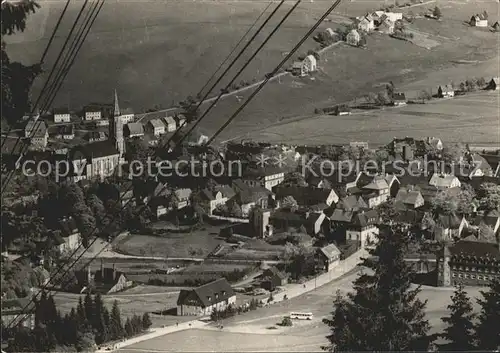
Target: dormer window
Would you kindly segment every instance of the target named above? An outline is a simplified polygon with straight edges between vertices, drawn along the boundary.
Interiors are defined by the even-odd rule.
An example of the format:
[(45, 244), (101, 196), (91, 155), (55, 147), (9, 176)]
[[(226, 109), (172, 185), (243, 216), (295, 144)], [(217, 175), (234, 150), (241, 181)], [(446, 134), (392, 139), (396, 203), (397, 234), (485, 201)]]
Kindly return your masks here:
[(211, 296), (207, 296), (207, 298), (210, 302), (212, 300)]
[(215, 295), (215, 299), (218, 299), (219, 296), (217, 292)]
[(226, 291), (222, 291), (222, 295), (226, 295)]

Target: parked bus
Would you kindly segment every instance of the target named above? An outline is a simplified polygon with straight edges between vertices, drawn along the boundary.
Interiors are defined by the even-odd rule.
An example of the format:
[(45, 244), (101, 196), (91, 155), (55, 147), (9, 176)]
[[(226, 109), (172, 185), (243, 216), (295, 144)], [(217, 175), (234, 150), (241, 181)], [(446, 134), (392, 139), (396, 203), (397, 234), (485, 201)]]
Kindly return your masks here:
[(312, 320), (313, 316), (313, 314), (312, 313), (296, 312), (292, 312), (290, 313), (290, 317), (291, 319), (306, 320)]

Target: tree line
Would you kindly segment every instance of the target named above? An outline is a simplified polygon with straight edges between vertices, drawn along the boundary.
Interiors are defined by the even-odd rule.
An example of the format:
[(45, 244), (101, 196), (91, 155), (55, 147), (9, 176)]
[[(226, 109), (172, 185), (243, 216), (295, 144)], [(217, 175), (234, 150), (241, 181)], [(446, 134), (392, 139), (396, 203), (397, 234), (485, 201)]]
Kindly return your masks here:
[(11, 328), (5, 328), (9, 323), (2, 322), (2, 340), (8, 340), (8, 350), (16, 352), (49, 352), (86, 351), (102, 344), (134, 336), (150, 328), (152, 324), (148, 312), (141, 316), (136, 315), (124, 319), (121, 315), (117, 300), (114, 301), (111, 311), (107, 309), (100, 294), (93, 296), (87, 294), (84, 299), (80, 298), (77, 306), (64, 316), (57, 310), (53, 296), (43, 292), (39, 300), (34, 301), (35, 307), (34, 318), (35, 324), (33, 329), (19, 326)]
[(354, 291), (346, 296), (337, 293), (331, 319), (325, 319), (324, 323), (330, 327), (329, 342), (323, 349), (330, 352), (366, 350), (375, 351), (427, 351), (433, 349), (444, 351), (451, 351), (479, 349), (484, 350), (496, 350), (500, 348), (500, 331), (497, 326), (500, 321), (500, 279), (492, 281), (489, 290), (481, 291), (482, 297), (478, 302), (482, 310), (477, 317), (472, 313), (472, 305), (463, 288), (458, 287), (448, 308), (451, 313), (442, 319), (446, 326), (443, 332), (436, 334), (430, 334), (431, 327), (425, 316), (426, 301), (419, 299), (420, 287), (411, 286), (414, 273), (409, 265), (404, 262), (404, 255), (408, 249), (409, 239), (407, 232), (400, 226), (396, 225), (385, 229), (380, 235), (379, 245), (370, 253), (373, 257), (364, 261), (364, 266), (368, 269), (354, 281)]

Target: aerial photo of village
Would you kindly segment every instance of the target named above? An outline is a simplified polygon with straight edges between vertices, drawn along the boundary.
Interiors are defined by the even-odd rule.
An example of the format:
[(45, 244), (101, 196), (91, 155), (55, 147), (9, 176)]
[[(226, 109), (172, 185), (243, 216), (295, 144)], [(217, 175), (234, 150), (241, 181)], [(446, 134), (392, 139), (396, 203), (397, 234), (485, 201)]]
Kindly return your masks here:
[(500, 351), (500, 2), (493, 0), (2, 0), (1, 219), (1, 352), (201, 352)]

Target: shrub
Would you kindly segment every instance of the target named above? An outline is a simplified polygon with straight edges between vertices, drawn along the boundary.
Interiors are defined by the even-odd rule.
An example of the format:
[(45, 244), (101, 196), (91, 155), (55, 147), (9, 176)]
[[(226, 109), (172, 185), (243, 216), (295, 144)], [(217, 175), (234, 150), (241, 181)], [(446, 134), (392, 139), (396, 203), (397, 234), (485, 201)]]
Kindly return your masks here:
[(293, 326), (293, 323), (290, 317), (288, 316), (286, 316), (286, 318), (285, 316), (280, 324), (280, 326), (289, 327)]

